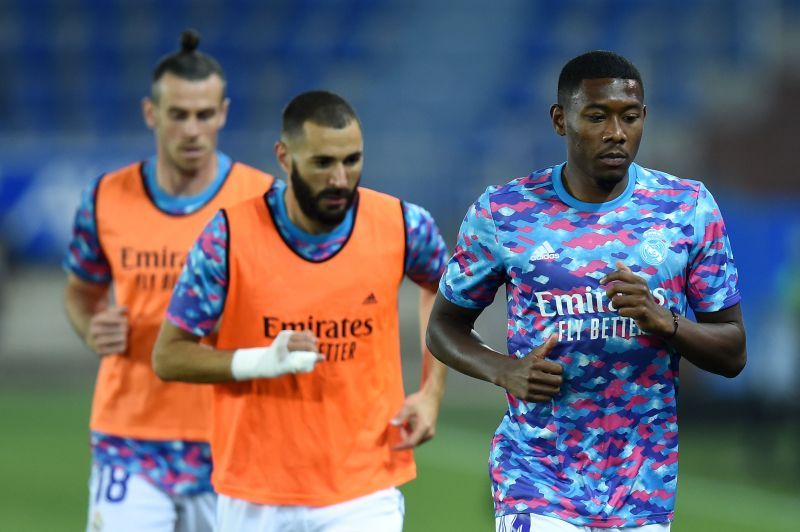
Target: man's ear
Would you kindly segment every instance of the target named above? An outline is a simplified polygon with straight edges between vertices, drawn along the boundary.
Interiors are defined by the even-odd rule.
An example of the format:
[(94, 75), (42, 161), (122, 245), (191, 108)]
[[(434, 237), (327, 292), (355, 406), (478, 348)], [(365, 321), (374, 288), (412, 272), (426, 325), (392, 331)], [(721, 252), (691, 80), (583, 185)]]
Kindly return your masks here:
[(227, 119), (230, 102), (230, 98), (225, 98), (222, 102), (221, 109), (221, 119), (220, 128), (224, 127), (226, 123)]
[(278, 163), (287, 176), (291, 174), (292, 167), (291, 162), (291, 157), (288, 148), (286, 144), (283, 140), (280, 140), (275, 143), (274, 150), (276, 157)]
[(563, 107), (559, 104), (553, 104), (550, 109), (551, 121), (554, 129), (559, 136), (566, 136), (565, 113)]
[(156, 105), (150, 97), (144, 97), (141, 102), (143, 117), (146, 124), (150, 129), (154, 129), (156, 126)]

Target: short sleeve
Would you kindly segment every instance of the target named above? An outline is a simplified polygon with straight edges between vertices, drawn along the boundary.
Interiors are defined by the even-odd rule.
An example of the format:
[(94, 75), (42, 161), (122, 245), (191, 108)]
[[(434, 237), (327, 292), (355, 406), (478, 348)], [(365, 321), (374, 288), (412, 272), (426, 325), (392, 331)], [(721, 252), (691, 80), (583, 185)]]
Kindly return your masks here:
[(102, 249), (99, 239), (96, 218), (96, 198), (99, 185), (102, 175), (92, 181), (82, 193), (79, 205), (74, 218), (72, 234), (62, 265), (65, 270), (74, 274), (81, 279), (88, 282), (102, 284), (109, 284), (112, 279), (111, 267)]
[(738, 275), (727, 233), (718, 205), (709, 191), (702, 184), (698, 196), (694, 226), (697, 230), (695, 246), (689, 258), (689, 274), (687, 286), (687, 297), (690, 308), (698, 312), (715, 312), (732, 306), (739, 302), (741, 297), (738, 286)]
[(496, 227), (490, 210), (490, 195), (493, 188), (488, 188), (469, 209), (460, 228), (454, 254), (450, 259), (440, 283), (440, 293), (449, 301), (459, 306), (469, 308), (483, 308), (491, 304), (499, 287), (506, 281), (506, 275), (502, 248), (498, 240)]
[(433, 287), (437, 286), (444, 270), (447, 257), (446, 245), (436, 224), (430, 213), (423, 208), (414, 204), (402, 202), (405, 223), (407, 248), (405, 267), (405, 274), (418, 285)]
[(186, 262), (174, 290), (166, 315), (167, 320), (181, 329), (198, 336), (206, 336), (212, 333), (222, 313), (227, 293), (228, 282), (227, 259), (228, 225), (223, 211), (219, 211), (206, 226), (189, 252)]

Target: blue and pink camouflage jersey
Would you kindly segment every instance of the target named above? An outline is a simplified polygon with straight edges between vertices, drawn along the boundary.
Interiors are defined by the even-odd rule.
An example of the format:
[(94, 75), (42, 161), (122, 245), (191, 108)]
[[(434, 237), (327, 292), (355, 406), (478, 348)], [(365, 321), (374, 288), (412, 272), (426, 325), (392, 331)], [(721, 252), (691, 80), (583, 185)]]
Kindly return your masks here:
[[(210, 480), (211, 463), (209, 445), (203, 442), (151, 441), (136, 440), (93, 431), (91, 439), (93, 462), (100, 464), (124, 467), (130, 474), (141, 474), (168, 494), (187, 495), (212, 491)], [(95, 214), (96, 194), (102, 175), (84, 190), (75, 216), (72, 237), (63, 264), (65, 270), (88, 282), (104, 284), (113, 282), (111, 269), (99, 241)], [(173, 215), (189, 214), (201, 208), (212, 199), (224, 182), (232, 166), (232, 160), (226, 155), (217, 151), (217, 175), (211, 185), (197, 195), (182, 197), (171, 196), (161, 189), (156, 180), (155, 156), (143, 162), (142, 170), (146, 190), (158, 209)]]
[(497, 516), (516, 513), (534, 513), (561, 519), (579, 526), (628, 527), (672, 521), (677, 481), (678, 431), (676, 406), (679, 356), (663, 339), (642, 332), (632, 319), (619, 316), (610, 304), (599, 281), (621, 261), (646, 280), (657, 303), (684, 315), (688, 306), (698, 312), (715, 312), (739, 303), (737, 274), (722, 217), (713, 197), (700, 182), (681, 179), (632, 164), (624, 193), (604, 204), (583, 203), (567, 193), (561, 179), (562, 164), (487, 190), (476, 200), (462, 223), (455, 252), (440, 283), (440, 293), (455, 305), (476, 309), (489, 305), (500, 285), (505, 285), (508, 315), (507, 348), (510, 356), (522, 358), (555, 333), (559, 340), (549, 358), (564, 366), (564, 382), (559, 395), (547, 403), (526, 402), (507, 393), (508, 409), (492, 441), (489, 463)]
[[(72, 237), (63, 264), (65, 270), (88, 282), (105, 284), (113, 281), (109, 263), (104, 255), (100, 244), (96, 225), (95, 208), (97, 190), (103, 174), (92, 181), (82, 194), (74, 220)], [(143, 162), (142, 170), (146, 190), (156, 207), (165, 212), (174, 215), (189, 214), (200, 209), (214, 197), (224, 182), (232, 166), (232, 160), (225, 154), (217, 151), (217, 173), (214, 181), (200, 193), (194, 196), (171, 196), (161, 189), (156, 180), (156, 158), (152, 157)]]
[(91, 437), (92, 459), (95, 464), (122, 467), (128, 475), (140, 475), (169, 495), (178, 496), (191, 496), (214, 491), (210, 479), (212, 468), (210, 446), (204, 442), (176, 441), (150, 441), (125, 438), (94, 432)]
[[(212, 332), (222, 313), (227, 292), (228, 277), (226, 260), (228, 231), (223, 213), (217, 213), (201, 234), (190, 252), (182, 273), (176, 286), (167, 313), (167, 319), (175, 325), (198, 336), (206, 336)], [(414, 204), (403, 202), (407, 246), (405, 272), (410, 279), (421, 286), (435, 288), (443, 272), (447, 257), (445, 244), (431, 215), (424, 209)], [(336, 253), (346, 241), (353, 224), (352, 208), (344, 221), (331, 232), (323, 235), (311, 235), (296, 227), (288, 218), (284, 202), (285, 182), (276, 180), (266, 196), (271, 211), (277, 227), (283, 238), (295, 251), (308, 260), (321, 261)]]

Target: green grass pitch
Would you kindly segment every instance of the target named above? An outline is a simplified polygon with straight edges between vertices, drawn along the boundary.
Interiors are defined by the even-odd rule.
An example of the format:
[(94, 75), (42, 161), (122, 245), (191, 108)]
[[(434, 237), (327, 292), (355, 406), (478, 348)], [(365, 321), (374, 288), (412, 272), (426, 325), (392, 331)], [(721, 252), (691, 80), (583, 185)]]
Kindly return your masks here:
[[(3, 531), (50, 532), (83, 530), (85, 526), (89, 455), (87, 425), (90, 390), (31, 391), (5, 389), (0, 392), (0, 420), (3, 426), (0, 441), (0, 512)], [(681, 459), (677, 513), (672, 532), (778, 532), (798, 530), (800, 519), (800, 493), (765, 476), (760, 478), (743, 471), (744, 455), (736, 434), (719, 431), (703, 431), (702, 427), (683, 424), (681, 438)], [(469, 532), (494, 530), (486, 463), (490, 437), (501, 413), (497, 408), (476, 409), (456, 405), (449, 401), (442, 411), (437, 438), (421, 447), (417, 453), (418, 479), (402, 488), (406, 499), (406, 532), (450, 531)]]

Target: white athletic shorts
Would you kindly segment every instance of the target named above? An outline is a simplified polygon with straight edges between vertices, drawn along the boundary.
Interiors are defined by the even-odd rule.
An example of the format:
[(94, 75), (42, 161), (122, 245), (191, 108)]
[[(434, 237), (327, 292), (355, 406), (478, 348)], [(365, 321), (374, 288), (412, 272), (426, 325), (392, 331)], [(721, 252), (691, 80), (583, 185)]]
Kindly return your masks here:
[(389, 488), (345, 502), (321, 507), (269, 505), (262, 505), (222, 495), (218, 498), (216, 532), (240, 532), (244, 531), (277, 532), (402, 532), (404, 509), (404, 499), (402, 493), (395, 488)]
[(212, 532), (213, 528), (216, 500), (216, 493), (207, 493), (191, 496), (172, 496), (159, 489), (141, 475), (131, 474), (122, 467), (93, 463), (89, 485), (89, 506), (87, 532)]
[(653, 524), (635, 527), (611, 528), (590, 527), (573, 525), (565, 521), (551, 517), (534, 514), (509, 514), (496, 518), (496, 532), (610, 532), (614, 531), (625, 532), (670, 532), (670, 523)]

